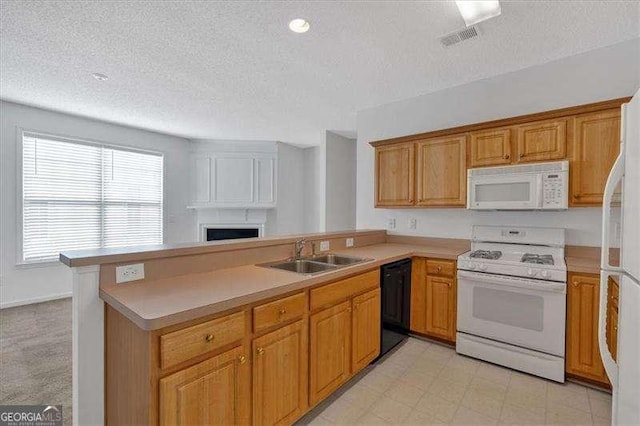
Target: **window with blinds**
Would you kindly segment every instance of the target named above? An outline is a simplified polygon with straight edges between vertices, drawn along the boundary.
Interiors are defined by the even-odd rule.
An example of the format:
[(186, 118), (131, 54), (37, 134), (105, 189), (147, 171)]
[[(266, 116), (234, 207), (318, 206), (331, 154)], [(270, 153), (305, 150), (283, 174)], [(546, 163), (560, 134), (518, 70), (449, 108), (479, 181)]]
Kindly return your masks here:
[(161, 244), (163, 236), (163, 158), (161, 154), (142, 152), (33, 134), (23, 133), (23, 206), (22, 259), (25, 263), (57, 260), (60, 251), (134, 245)]

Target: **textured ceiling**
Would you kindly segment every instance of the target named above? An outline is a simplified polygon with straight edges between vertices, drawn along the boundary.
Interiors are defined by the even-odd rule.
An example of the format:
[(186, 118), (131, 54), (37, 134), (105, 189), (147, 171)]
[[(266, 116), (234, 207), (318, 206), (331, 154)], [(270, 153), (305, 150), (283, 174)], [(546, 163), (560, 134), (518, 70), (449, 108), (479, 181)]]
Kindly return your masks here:
[[(438, 37), (464, 26), (454, 1), (268, 1), (207, 2), (203, 1), (9, 1), (1, 0), (0, 96), (4, 99), (181, 136), (197, 138), (276, 140), (300, 144), (318, 144), (327, 130), (354, 131), (356, 111), (542, 63), (640, 36), (639, 2), (502, 1), (502, 16), (481, 24), (482, 37), (445, 49), (440, 46)], [(300, 36), (287, 30), (288, 20), (302, 16), (311, 22), (311, 31)], [(101, 83), (90, 76), (95, 72), (107, 74), (110, 80)]]

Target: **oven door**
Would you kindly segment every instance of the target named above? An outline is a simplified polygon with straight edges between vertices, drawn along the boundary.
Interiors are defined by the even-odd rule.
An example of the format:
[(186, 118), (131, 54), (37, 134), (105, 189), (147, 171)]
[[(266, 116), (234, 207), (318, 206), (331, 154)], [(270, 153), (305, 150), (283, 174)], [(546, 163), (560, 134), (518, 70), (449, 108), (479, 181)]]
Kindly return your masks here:
[(457, 326), (458, 331), (563, 357), (565, 352), (566, 284), (458, 270), (458, 281)]
[(538, 209), (542, 207), (542, 174), (506, 174), (504, 175), (478, 176), (470, 176), (468, 182), (468, 197), (467, 208), (479, 210), (517, 210)]

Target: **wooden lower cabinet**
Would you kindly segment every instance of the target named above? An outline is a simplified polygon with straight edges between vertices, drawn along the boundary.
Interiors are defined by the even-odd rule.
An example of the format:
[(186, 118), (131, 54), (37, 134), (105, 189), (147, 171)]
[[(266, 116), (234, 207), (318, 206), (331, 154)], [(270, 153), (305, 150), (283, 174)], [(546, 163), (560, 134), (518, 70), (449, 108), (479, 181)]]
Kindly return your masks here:
[(308, 368), (308, 352), (306, 320), (301, 320), (290, 325), (284, 327), (253, 340), (253, 425), (291, 424), (300, 417), (307, 410)]
[(423, 258), (414, 258), (412, 268), (411, 320), (410, 326), (412, 331), (450, 342), (455, 342), (456, 331), (457, 297), (455, 271), (455, 262), (440, 260), (436, 261)]
[(310, 405), (314, 405), (326, 397), (348, 380), (350, 376), (351, 328), (352, 312), (351, 301), (346, 301), (310, 316), (310, 367), (309, 378), (310, 384), (309, 397)]
[(353, 307), (352, 326), (352, 372), (356, 372), (362, 369), (371, 363), (380, 354), (381, 322), (381, 291), (379, 288), (354, 298), (352, 303)]
[(143, 330), (108, 304), (105, 310), (106, 325), (105, 330), (105, 425), (133, 424), (148, 425), (256, 425), (264, 426), (292, 424), (376, 358), (380, 350), (380, 274), (377, 268), (367, 272), (274, 299), (261, 301), (227, 312), (152, 331)]
[(607, 385), (609, 384), (601, 358), (598, 341), (599, 295), (600, 280), (599, 275), (570, 273), (567, 291), (566, 373), (571, 375)]
[(248, 424), (250, 414), (249, 409), (250, 393), (249, 389), (250, 377), (250, 369), (243, 346), (239, 346), (188, 368), (179, 371), (161, 379), (159, 389), (160, 401), (159, 408), (160, 412), (159, 419), (161, 425), (199, 425)]
[(606, 339), (608, 348), (611, 353), (614, 360), (617, 360), (617, 341), (619, 306), (619, 285), (613, 278), (609, 277), (608, 284), (607, 318)]

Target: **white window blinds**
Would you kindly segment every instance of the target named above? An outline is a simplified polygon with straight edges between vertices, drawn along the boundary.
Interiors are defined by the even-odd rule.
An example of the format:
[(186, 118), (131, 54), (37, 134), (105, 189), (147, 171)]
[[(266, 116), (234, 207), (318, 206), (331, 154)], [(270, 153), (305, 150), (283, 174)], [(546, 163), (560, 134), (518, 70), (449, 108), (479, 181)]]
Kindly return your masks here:
[(162, 243), (163, 157), (159, 154), (137, 152), (124, 149), (65, 140), (24, 133), (23, 141), (23, 262), (56, 260), (61, 251)]

